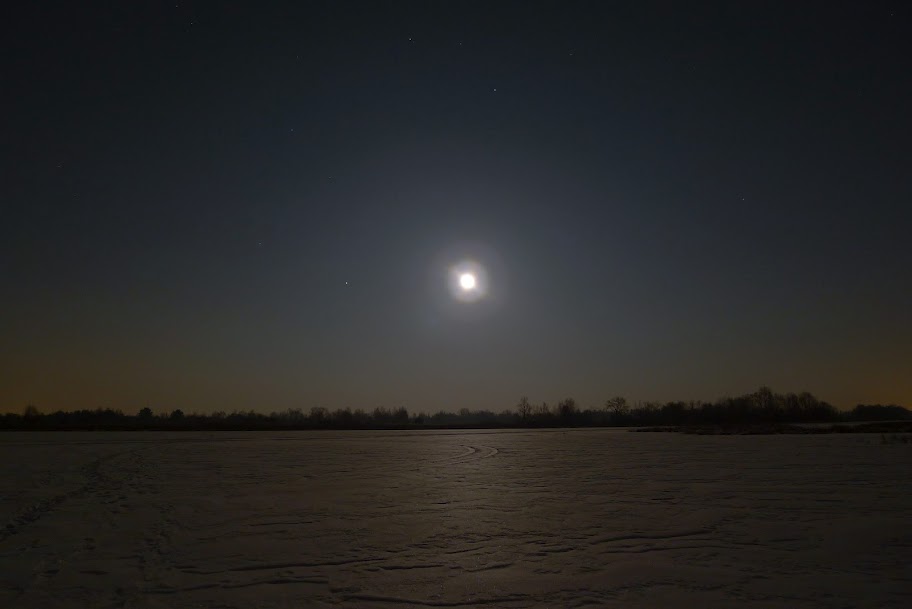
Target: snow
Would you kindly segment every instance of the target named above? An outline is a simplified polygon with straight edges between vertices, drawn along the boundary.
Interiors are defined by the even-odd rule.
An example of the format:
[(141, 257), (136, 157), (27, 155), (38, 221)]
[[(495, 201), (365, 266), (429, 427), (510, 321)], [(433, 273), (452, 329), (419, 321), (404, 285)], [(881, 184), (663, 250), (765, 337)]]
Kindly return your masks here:
[(911, 607), (912, 599), (912, 489), (909, 482), (912, 444), (883, 444), (878, 435), (698, 436), (601, 430), (225, 433), (8, 433), (0, 436), (0, 608), (112, 607), (149, 608), (180, 607), (511, 607), (764, 607)]

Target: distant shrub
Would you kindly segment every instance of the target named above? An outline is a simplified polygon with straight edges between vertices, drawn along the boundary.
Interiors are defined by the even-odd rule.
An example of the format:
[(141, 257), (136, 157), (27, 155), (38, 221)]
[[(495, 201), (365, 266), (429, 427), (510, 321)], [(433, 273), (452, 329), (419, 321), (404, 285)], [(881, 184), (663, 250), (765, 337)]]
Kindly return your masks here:
[(912, 444), (912, 434), (881, 434), (881, 444)]

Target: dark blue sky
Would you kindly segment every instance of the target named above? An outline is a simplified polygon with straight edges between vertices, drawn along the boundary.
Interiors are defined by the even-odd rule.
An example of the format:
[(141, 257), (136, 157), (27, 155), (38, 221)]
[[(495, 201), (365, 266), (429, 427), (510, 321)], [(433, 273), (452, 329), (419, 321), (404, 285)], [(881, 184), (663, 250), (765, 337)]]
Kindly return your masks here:
[[(399, 406), (416, 410), (511, 407), (522, 393), (537, 401), (573, 396), (586, 407), (619, 393), (631, 399), (710, 399), (767, 384), (780, 391), (809, 390), (843, 408), (859, 401), (912, 403), (912, 211), (910, 12), (905, 3), (396, 2), (185, 3), (94, 8), (65, 3), (16, 8), (4, 24), (3, 163), (0, 197), (0, 408), (14, 411), (31, 401), (43, 409), (107, 406), (208, 410)], [(479, 303), (460, 303), (448, 294), (447, 268), (468, 257), (486, 266), (491, 290)]]

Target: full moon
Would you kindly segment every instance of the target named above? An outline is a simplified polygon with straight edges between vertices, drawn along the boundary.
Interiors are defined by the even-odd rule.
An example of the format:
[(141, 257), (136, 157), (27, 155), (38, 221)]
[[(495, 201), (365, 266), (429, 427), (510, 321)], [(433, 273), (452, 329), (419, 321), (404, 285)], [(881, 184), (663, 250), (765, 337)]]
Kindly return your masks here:
[(470, 259), (466, 259), (453, 265), (449, 269), (447, 283), (451, 294), (456, 300), (466, 303), (473, 303), (484, 299), (490, 290), (490, 280), (485, 268), (480, 263)]

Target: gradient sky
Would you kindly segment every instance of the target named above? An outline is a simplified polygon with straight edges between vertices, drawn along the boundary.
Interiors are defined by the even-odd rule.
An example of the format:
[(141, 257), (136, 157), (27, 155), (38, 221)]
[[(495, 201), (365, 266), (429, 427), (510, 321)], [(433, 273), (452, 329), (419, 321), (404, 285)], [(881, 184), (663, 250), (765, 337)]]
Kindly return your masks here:
[[(512, 407), (523, 393), (537, 401), (573, 396), (585, 407), (619, 394), (633, 400), (712, 399), (769, 385), (778, 391), (808, 390), (842, 408), (864, 401), (912, 404), (912, 44), (908, 3), (766, 2), (221, 2), (210, 5), (176, 0), (170, 3), (113, 3), (102, 10), (73, 2), (29, 3), (4, 16), (3, 159), (0, 191), (0, 410), (20, 411), (30, 401), (43, 410), (95, 407), (213, 410), (401, 406), (417, 410)], [(447, 291), (448, 266), (466, 258), (478, 260), (490, 274), (490, 293), (477, 303), (456, 302)]]

